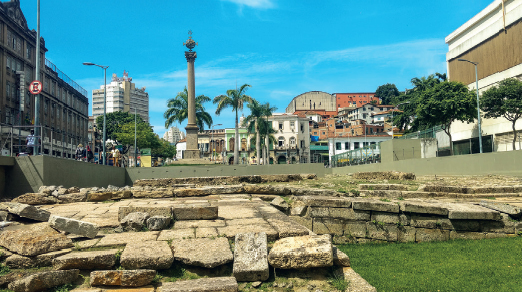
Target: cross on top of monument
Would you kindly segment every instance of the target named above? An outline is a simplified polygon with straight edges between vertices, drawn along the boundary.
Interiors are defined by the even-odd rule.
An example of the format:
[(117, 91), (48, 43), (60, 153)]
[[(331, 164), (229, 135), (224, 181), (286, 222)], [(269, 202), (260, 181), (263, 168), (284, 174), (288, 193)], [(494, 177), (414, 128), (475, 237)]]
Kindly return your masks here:
[(187, 41), (182, 44), (187, 47), (189, 50), (190, 51), (197, 45), (198, 45), (192, 38), (192, 32), (190, 29), (188, 33), (189, 35), (189, 37)]

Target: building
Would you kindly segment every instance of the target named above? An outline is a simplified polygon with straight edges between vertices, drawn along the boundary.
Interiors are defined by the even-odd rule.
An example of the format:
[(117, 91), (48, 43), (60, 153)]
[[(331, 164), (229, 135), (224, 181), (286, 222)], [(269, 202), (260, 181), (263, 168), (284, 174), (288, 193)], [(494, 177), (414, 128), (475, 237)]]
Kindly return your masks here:
[(375, 96), (375, 93), (335, 93), (337, 106), (338, 109), (345, 108), (351, 108), (349, 107), (355, 108), (360, 107), (366, 104), (372, 103), (372, 100), (375, 104), (379, 104), (379, 98)]
[(323, 120), (337, 115), (336, 98), (334, 94), (330, 94), (325, 92), (317, 91), (311, 91), (299, 95), (293, 98), (287, 107), (285, 111), (288, 114), (308, 113), (313, 112), (322, 116)]
[(180, 129), (176, 127), (172, 127), (164, 133), (163, 138), (165, 140), (172, 144), (176, 144), (179, 141), (185, 138), (185, 133), (179, 130)]
[(310, 163), (310, 120), (302, 113), (298, 115), (285, 113), (281, 114), (277, 114), (277, 113), (268, 118), (269, 122), (276, 133), (273, 135), (276, 142), (271, 157), (273, 157), (275, 163), (282, 164), (286, 163), (290, 164), (299, 163)]
[[(85, 145), (88, 141), (88, 102), (87, 91), (80, 86), (70, 78), (55, 65), (45, 58), (47, 50), (44, 39), (40, 38), (41, 57), (40, 62), (40, 77), (35, 77), (36, 57), (36, 31), (28, 28), (26, 20), (20, 8), (20, 0), (0, 2), (0, 59), (5, 61), (5, 65), (0, 69), (0, 118), (2, 154), (9, 155), (13, 152), (25, 152), (25, 139), (35, 124), (42, 127), (41, 138), (43, 154), (64, 157), (71, 157), (74, 153), (77, 145), (81, 143)], [(38, 78), (43, 83), (43, 89), (39, 96), (38, 120), (35, 122), (35, 96), (29, 92), (29, 83)], [(13, 135), (14, 141), (11, 146), (11, 129), (15, 129)]]
[[(462, 59), (477, 63), (479, 92), (482, 92), (506, 78), (522, 78), (522, 48), (520, 44), (522, 39), (522, 0), (495, 0), (483, 10), (446, 37), (445, 41), (448, 45), (448, 52), (446, 56), (448, 76), (450, 80), (463, 82), (471, 89), (476, 89), (474, 64), (457, 60)], [(513, 137), (511, 123), (503, 118), (493, 119), (482, 119), (481, 132), (484, 152), (512, 150), (512, 144)], [(454, 143), (454, 152), (458, 154), (479, 153), (477, 119), (475, 123), (467, 124), (456, 121), (452, 124), (451, 133)], [(517, 149), (521, 149), (522, 141), (520, 135), (516, 144)], [(515, 129), (520, 133), (522, 129), (522, 123), (518, 122)]]
[[(123, 77), (119, 78), (115, 72), (112, 76), (111, 83), (107, 84), (106, 107), (107, 105), (106, 112), (110, 113), (119, 111), (128, 112), (132, 114), (137, 113), (145, 122), (149, 123), (149, 97), (147, 92), (145, 92), (146, 87), (138, 88), (132, 82), (132, 78), (128, 77), (128, 73), (124, 71)], [(92, 113), (95, 119), (99, 116), (103, 115), (104, 109), (104, 84), (100, 88), (92, 91), (93, 100), (92, 109)]]
[(342, 121), (346, 121), (350, 122), (361, 119), (366, 121), (367, 125), (373, 123), (373, 116), (376, 114), (382, 113), (394, 108), (394, 105), (379, 105), (367, 103), (359, 107), (355, 108), (344, 108), (339, 111), (339, 119)]

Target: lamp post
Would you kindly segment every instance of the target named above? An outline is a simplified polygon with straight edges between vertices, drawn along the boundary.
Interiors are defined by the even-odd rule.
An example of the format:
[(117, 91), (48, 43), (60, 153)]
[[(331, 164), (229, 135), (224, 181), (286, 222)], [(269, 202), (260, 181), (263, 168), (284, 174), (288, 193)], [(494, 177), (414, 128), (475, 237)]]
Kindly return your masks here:
[(462, 61), (471, 63), (475, 66), (476, 86), (476, 93), (477, 107), (478, 127), (478, 133), (479, 141), (480, 153), (483, 153), (482, 142), (481, 122), (480, 112), (479, 97), (478, 78), (478, 70), (477, 68), (478, 64), (477, 62), (473, 62), (465, 59), (458, 59), (458, 61)]
[(214, 127), (216, 126), (220, 126), (223, 124), (215, 124), (217, 125), (212, 125), (212, 160), (210, 161), (215, 161), (214, 157), (215, 149), (215, 142), (213, 138), (214, 131)]
[(137, 107), (135, 107), (135, 127), (134, 144), (134, 167), (136, 167), (137, 163)]
[(96, 64), (89, 62), (84, 62), (83, 65), (90, 66), (96, 66), (102, 68), (104, 71), (104, 102), (103, 123), (103, 136), (102, 140), (103, 152), (103, 159), (102, 161), (103, 165), (106, 165), (106, 94), (107, 90), (106, 85), (106, 69), (110, 66), (105, 66)]

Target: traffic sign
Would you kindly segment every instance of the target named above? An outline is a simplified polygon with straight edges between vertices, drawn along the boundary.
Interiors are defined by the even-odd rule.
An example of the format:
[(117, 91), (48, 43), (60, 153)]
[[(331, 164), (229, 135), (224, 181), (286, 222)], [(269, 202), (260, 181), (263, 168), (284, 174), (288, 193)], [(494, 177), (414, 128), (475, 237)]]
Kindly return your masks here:
[(32, 82), (31, 81), (30, 88), (30, 92), (34, 95), (41, 93), (43, 87), (41, 82), (37, 80), (36, 80)]

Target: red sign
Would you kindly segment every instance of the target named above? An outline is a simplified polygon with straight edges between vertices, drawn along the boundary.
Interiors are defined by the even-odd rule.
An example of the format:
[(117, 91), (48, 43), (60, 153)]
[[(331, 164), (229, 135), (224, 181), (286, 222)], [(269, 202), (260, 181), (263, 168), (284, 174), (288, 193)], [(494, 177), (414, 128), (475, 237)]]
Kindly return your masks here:
[(29, 84), (29, 88), (30, 92), (34, 95), (41, 93), (43, 87), (41, 82), (37, 80), (34, 81)]

